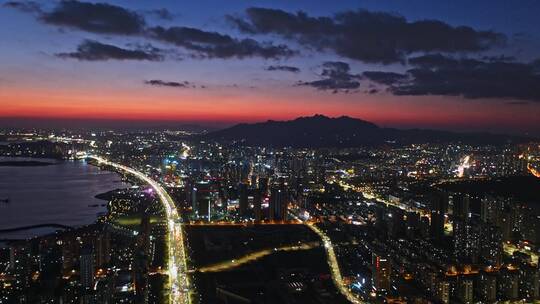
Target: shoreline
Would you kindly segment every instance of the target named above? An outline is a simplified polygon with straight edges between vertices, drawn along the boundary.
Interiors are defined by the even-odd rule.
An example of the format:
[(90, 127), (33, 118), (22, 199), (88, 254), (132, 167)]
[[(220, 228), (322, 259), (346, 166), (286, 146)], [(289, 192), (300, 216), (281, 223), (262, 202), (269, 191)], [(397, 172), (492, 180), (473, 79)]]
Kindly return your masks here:
[[(94, 205), (93, 203), (80, 207), (91, 210), (94, 207), (100, 207), (100, 212), (94, 211), (92, 220), (87, 223), (79, 223), (75, 225), (65, 225), (57, 223), (35, 224), (6, 227), (5, 229), (0, 229), (0, 240), (20, 241), (34, 239), (56, 233), (58, 230), (62, 231), (69, 227), (69, 229), (77, 229), (81, 227), (98, 223), (101, 215), (108, 212), (107, 207), (102, 211), (101, 207), (106, 207), (108, 204), (97, 201)], [(4, 156), (0, 156), (0, 170), (2, 167), (9, 168), (14, 168), (33, 167), (47, 167), (61, 164), (70, 160), (59, 160), (43, 157), (36, 157)], [(98, 191), (96, 195), (91, 194), (90, 198), (107, 202), (110, 201), (116, 192), (128, 187), (130, 183), (121, 178), (121, 174), (113, 170), (104, 170), (107, 172), (112, 173), (118, 176), (118, 181), (111, 182), (107, 182), (107, 186), (112, 187), (104, 192)], [(89, 161), (82, 159), (73, 161), (78, 162), (85, 162), (89, 165), (91, 165), (100, 171), (105, 169)], [(20, 233), (17, 237), (12, 237), (12, 233)], [(49, 160), (33, 160), (31, 159), (44, 159)], [(120, 187), (124, 184), (127, 187)], [(18, 159), (19, 160), (10, 160), (8, 159)]]

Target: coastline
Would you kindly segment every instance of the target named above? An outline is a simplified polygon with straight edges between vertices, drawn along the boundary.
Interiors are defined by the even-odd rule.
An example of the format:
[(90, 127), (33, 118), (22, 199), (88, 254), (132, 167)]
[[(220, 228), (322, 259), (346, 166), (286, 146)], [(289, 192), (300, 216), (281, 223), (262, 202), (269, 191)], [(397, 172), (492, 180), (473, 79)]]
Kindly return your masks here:
[[(52, 226), (68, 226), (75, 229), (96, 223), (104, 212), (108, 212), (105, 201), (109, 201), (115, 192), (129, 186), (116, 171), (106, 170), (84, 160), (71, 162), (71, 161), (42, 158), (33, 161), (34, 158), (24, 157), (0, 156), (0, 168), (3, 172), (4, 177), (15, 176), (10, 172), (19, 172), (20, 167), (21, 172), (25, 172), (23, 176), (30, 176), (34, 179), (29, 182), (41, 183), (41, 179), (50, 183), (48, 176), (58, 177), (58, 172), (66, 172), (67, 176), (60, 178), (59, 182), (73, 182), (74, 188), (59, 184), (52, 188), (60, 191), (56, 194), (51, 194), (50, 188), (46, 189), (45, 201), (37, 203), (32, 199), (27, 203), (28, 195), (20, 196), (26, 189), (18, 189), (14, 190), (9, 185), (0, 190), (0, 199), (7, 196), (11, 202), (4, 204), (0, 204), (0, 213), (4, 213), (4, 216), (8, 216), (2, 226), (8, 230), (0, 232), (0, 239), (19, 240), (26, 240), (44, 236), (55, 233), (57, 229)], [(10, 218), (9, 214), (29, 203), (29, 208), (37, 210), (44, 210), (45, 216), (40, 217), (39, 211), (30, 215), (31, 220)], [(90, 170), (86, 169), (70, 171), (71, 166), (75, 167), (89, 165), (96, 169)], [(39, 172), (48, 172), (39, 177), (35, 177), (33, 171), (26, 171), (33, 167), (39, 168)], [(76, 208), (75, 212), (68, 211), (56, 213), (52, 211), (56, 209), (63, 210), (63, 204), (67, 204), (70, 210)], [(91, 173), (89, 178), (85, 178), (85, 172), (97, 172), (105, 170), (108, 174), (103, 175)], [(55, 202), (54, 195), (64, 197), (66, 201), (61, 204)], [(83, 186), (83, 193), (79, 192), (80, 184), (83, 180), (89, 186)], [(43, 198), (39, 191), (34, 195)], [(77, 178), (83, 179), (70, 180), (72, 175)], [(52, 210), (46, 204), (54, 204)], [(68, 168), (63, 168), (64, 163)], [(2, 166), (2, 162), (8, 163)], [(97, 190), (93, 194), (91, 190)], [(63, 196), (69, 193), (68, 197)]]

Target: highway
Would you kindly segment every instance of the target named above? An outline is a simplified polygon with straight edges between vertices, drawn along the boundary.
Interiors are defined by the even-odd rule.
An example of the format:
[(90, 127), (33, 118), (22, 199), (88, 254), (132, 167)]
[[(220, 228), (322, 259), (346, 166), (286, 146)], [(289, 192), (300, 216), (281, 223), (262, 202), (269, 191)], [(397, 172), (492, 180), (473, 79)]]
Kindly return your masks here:
[(100, 164), (111, 166), (118, 170), (123, 171), (132, 175), (151, 186), (157, 194), (166, 212), (168, 227), (168, 269), (170, 284), (170, 296), (169, 303), (175, 304), (180, 303), (191, 303), (192, 287), (188, 276), (187, 261), (187, 255), (185, 249), (183, 230), (180, 217), (174, 202), (165, 189), (152, 179), (143, 173), (129, 167), (124, 166), (120, 164), (112, 162), (98, 156), (88, 156), (88, 158), (96, 160)]

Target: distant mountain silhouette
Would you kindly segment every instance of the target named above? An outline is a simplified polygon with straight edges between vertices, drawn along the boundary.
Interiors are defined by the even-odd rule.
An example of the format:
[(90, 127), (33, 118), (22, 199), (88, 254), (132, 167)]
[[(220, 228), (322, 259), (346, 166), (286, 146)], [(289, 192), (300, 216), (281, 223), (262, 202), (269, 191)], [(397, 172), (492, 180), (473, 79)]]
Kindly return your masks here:
[(391, 142), (400, 144), (423, 143), (437, 143), (456, 142), (486, 144), (500, 144), (508, 142), (524, 142), (529, 140), (528, 138), (482, 133), (459, 133), (444, 131), (415, 129), (405, 130), (390, 128), (381, 128), (373, 123), (359, 119), (344, 116), (333, 118), (322, 115), (317, 115), (310, 117), (301, 117), (288, 121), (272, 121), (250, 124), (240, 124), (204, 135), (204, 139), (235, 141), (248, 145), (281, 147), (285, 146), (296, 147), (354, 147), (379, 145)]

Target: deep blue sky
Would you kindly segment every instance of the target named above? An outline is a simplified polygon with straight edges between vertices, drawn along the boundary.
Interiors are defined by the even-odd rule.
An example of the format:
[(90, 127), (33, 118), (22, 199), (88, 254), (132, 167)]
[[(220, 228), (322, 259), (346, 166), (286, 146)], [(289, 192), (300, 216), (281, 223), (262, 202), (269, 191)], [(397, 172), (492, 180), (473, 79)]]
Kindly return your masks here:
[[(108, 29), (96, 31), (52, 14), (66, 9), (60, 1), (40, 1), (38, 5), (25, 1), (0, 1), (0, 39), (0, 117), (155, 120), (167, 120), (229, 124), (234, 122), (289, 118), (320, 113), (333, 116), (346, 115), (367, 119), (386, 126), (434, 128), (540, 134), (540, 87), (540, 64), (532, 62), (540, 57), (540, 1), (535, 1), (381, 1), (164, 1), (103, 1), (111, 8), (139, 15), (144, 21), (144, 28), (134, 33), (118, 33), (114, 20), (88, 17), (88, 23), (104, 24)], [(297, 24), (282, 28), (283, 22), (259, 25), (245, 10), (251, 7), (281, 10), (291, 18), (297, 18), (297, 11), (305, 12), (310, 18), (327, 17), (337, 27), (327, 31), (323, 23), (307, 36)], [(334, 16), (342, 12), (355, 12), (366, 9), (369, 16), (376, 16), (375, 11), (405, 17), (405, 24), (389, 29), (398, 36), (388, 38), (380, 30), (380, 23), (364, 24), (357, 34), (355, 26), (342, 27)], [(439, 42), (422, 41), (424, 35), (433, 25), (418, 30), (415, 23), (423, 20), (437, 20), (449, 27), (448, 40), (456, 39), (456, 48), (444, 47), (445, 37)], [(385, 57), (372, 59), (378, 45), (396, 44), (382, 51), (397, 51), (400, 59)], [(504, 45), (491, 38), (488, 46), (480, 50), (472, 50), (488, 32), (505, 38)], [(161, 26), (164, 31), (175, 28), (192, 28), (202, 32), (196, 34), (183, 32), (171, 38), (170, 33), (156, 32), (156, 26)], [(472, 42), (463, 46), (458, 26), (469, 26), (473, 32)], [(250, 33), (225, 17), (232, 16), (252, 27)], [(416, 57), (424, 62), (426, 56), (437, 56), (438, 64), (413, 63)], [(100, 2), (77, 2), (83, 12)], [(164, 19), (152, 12), (165, 8), (172, 18)], [(363, 40), (371, 35), (378, 41), (367, 47)], [(363, 17), (355, 16), (354, 22), (361, 22)], [(276, 11), (267, 10), (273, 19)]]

